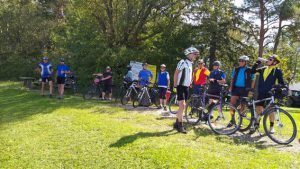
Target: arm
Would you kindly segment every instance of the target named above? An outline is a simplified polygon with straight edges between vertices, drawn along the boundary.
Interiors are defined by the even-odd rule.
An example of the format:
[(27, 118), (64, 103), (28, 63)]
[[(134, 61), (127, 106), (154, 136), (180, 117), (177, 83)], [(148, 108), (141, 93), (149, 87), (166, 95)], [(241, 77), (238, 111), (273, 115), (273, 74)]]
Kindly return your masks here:
[(173, 87), (174, 85), (175, 89), (177, 87), (178, 75), (180, 72), (180, 70), (176, 69), (174, 73)]
[(285, 85), (283, 78), (283, 75), (281, 70), (279, 69), (277, 69), (278, 73), (277, 77), (278, 81), (279, 84), (284, 85)]
[(170, 79), (169, 72), (167, 76), (168, 82), (168, 86), (167, 86), (169, 90), (170, 86)]

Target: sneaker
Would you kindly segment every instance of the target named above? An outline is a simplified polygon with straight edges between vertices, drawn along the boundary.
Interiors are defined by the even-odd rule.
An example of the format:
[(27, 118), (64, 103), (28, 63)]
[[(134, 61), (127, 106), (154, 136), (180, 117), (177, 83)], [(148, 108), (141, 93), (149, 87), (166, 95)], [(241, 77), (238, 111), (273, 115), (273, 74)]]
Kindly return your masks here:
[(275, 132), (275, 131), (274, 127), (270, 127), (270, 134), (274, 134)]
[(107, 99), (110, 101), (113, 99), (111, 98)]
[(165, 105), (163, 108), (164, 111), (167, 111), (167, 109)]
[(228, 125), (227, 124), (227, 128), (229, 128), (235, 125), (236, 125), (235, 119), (231, 119)]
[(178, 123), (178, 132), (180, 133), (187, 134), (187, 132), (182, 123)]
[(160, 104), (157, 109), (162, 109), (162, 106)]

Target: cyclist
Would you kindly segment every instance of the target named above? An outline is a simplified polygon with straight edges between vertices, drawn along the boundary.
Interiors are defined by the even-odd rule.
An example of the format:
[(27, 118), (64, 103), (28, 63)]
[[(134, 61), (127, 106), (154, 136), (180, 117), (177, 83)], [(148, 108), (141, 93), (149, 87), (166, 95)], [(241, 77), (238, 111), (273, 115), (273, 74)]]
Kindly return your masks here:
[(48, 81), (49, 85), (49, 97), (52, 97), (53, 89), (53, 84), (52, 77), (53, 69), (52, 65), (49, 61), (48, 57), (43, 57), (43, 60), (40, 64), (39, 62), (38, 68), (40, 69), (42, 82), (41, 93), (42, 96), (44, 96), (44, 87), (46, 82)]
[(60, 63), (57, 67), (57, 77), (58, 91), (58, 95), (59, 93), (58, 99), (63, 99), (64, 87), (66, 75), (70, 73), (70, 71), (69, 67), (65, 64), (64, 59), (65, 58), (60, 58)]
[[(219, 61), (214, 61), (213, 64), (213, 69), (210, 74), (208, 78), (209, 78), (209, 87), (207, 93), (213, 95), (219, 96), (222, 89), (222, 88), (221, 84), (225, 84), (226, 82), (225, 77), (226, 79), (226, 77), (225, 73), (221, 70), (219, 69), (221, 65), (221, 62)], [(210, 104), (215, 100), (213, 99), (209, 99), (209, 103), (212, 107), (213, 104)]]
[(167, 111), (166, 105), (167, 103), (166, 97), (166, 93), (170, 86), (170, 78), (169, 74), (166, 70), (166, 65), (164, 64), (162, 64), (160, 70), (162, 71), (158, 72), (157, 79), (157, 83), (159, 90), (160, 104), (161, 105), (157, 108), (160, 109), (163, 107), (164, 111)]
[(108, 66), (107, 65), (106, 70), (103, 74), (103, 78), (101, 79), (104, 83), (104, 86), (102, 94), (102, 100), (105, 100), (106, 99), (105, 96), (107, 92), (109, 96), (108, 100), (112, 100), (112, 72), (110, 67)]
[(153, 76), (152, 72), (151, 71), (147, 69), (148, 65), (146, 62), (142, 64), (143, 68), (139, 73), (138, 75), (140, 87), (141, 86), (149, 85), (147, 84), (152, 80)]
[(193, 62), (196, 58), (197, 55), (199, 55), (199, 51), (195, 48), (194, 47), (190, 47), (186, 49), (185, 48), (184, 54), (186, 55), (186, 59), (184, 59), (180, 60), (175, 71), (174, 76), (174, 81), (173, 86), (178, 89), (177, 90), (177, 95), (179, 103), (179, 109), (177, 113), (177, 117), (173, 127), (175, 128), (173, 129), (177, 129), (178, 132), (186, 134), (187, 132), (184, 127), (182, 121), (183, 123), (183, 112), (186, 106), (186, 100), (188, 99), (189, 91), (189, 86), (190, 88), (192, 82)]
[[(245, 55), (243, 55), (239, 57), (239, 66), (234, 69), (232, 73), (232, 79), (230, 85), (229, 90), (231, 93), (230, 105), (235, 105), (238, 99), (239, 99), (242, 97), (247, 97), (248, 95), (249, 89), (253, 88), (254, 86), (254, 76), (255, 75), (251, 74), (251, 68), (247, 67), (247, 62), (249, 61), (249, 57)], [(227, 127), (230, 127), (236, 124), (235, 120), (233, 117)], [(241, 111), (245, 110), (244, 109), (244, 107), (242, 104)], [(232, 109), (231, 112), (232, 116), (233, 116), (235, 112), (234, 113)]]
[(133, 80), (133, 73), (131, 69), (132, 69), (131, 65), (127, 65), (127, 72), (125, 76), (126, 77), (124, 77), (127, 82), (132, 82)]
[(205, 67), (204, 68), (205, 64), (203, 60), (204, 59), (199, 59), (201, 60), (198, 60), (196, 69), (194, 70), (193, 75), (193, 94), (197, 94), (199, 95), (201, 94), (201, 90), (204, 85), (206, 84), (206, 80), (209, 75), (210, 75), (210, 71)]
[[(258, 95), (257, 99), (260, 100), (264, 99), (269, 97), (268, 93), (272, 88), (272, 87), (278, 80), (278, 83), (284, 85), (283, 75), (281, 70), (275, 66), (280, 63), (280, 59), (279, 56), (275, 55), (270, 55), (269, 58), (266, 63), (267, 66), (262, 68), (257, 69), (258, 65), (262, 63), (259, 59), (252, 68), (252, 73), (259, 73), (258, 90)], [(265, 106), (265, 102), (261, 102), (256, 104), (256, 111), (259, 116), (263, 111), (263, 107)], [(270, 133), (274, 133), (275, 131), (273, 125), (274, 127), (274, 114), (270, 114)], [(256, 126), (257, 128), (259, 125), (259, 121), (257, 121)]]

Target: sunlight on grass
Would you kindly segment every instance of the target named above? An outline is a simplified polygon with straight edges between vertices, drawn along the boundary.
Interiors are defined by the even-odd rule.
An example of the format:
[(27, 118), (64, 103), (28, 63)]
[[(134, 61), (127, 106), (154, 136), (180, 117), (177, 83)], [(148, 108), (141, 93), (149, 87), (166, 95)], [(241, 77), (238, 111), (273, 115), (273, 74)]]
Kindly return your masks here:
[[(20, 90), (18, 86), (11, 88), (5, 88), (6, 84), (0, 83), (0, 141), (0, 168), (126, 168), (250, 168), (261, 168), (263, 163), (264, 168), (297, 168), (300, 164), (300, 153), (279, 151), (271, 147), (261, 147), (259, 143), (247, 143), (225, 136), (214, 135), (211, 130), (202, 126), (191, 129), (187, 135), (179, 134), (172, 129), (173, 119), (165, 119), (157, 115), (132, 112), (119, 107), (94, 100), (90, 101), (85, 101), (78, 97), (68, 97), (63, 101), (42, 97), (37, 93)], [(299, 114), (292, 113), (298, 123), (300, 119)]]

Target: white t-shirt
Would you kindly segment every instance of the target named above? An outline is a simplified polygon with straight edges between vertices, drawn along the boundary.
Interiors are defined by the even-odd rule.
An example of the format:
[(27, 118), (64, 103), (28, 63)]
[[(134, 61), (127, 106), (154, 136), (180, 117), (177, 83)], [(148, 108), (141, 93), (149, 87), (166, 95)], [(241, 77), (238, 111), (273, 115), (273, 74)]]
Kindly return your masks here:
[(183, 59), (177, 64), (177, 68), (176, 69), (180, 70), (179, 74), (178, 75), (177, 85), (180, 85), (188, 87), (191, 85), (192, 81), (193, 64), (194, 63), (187, 59)]

